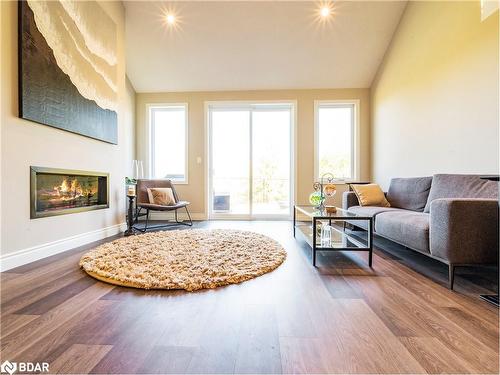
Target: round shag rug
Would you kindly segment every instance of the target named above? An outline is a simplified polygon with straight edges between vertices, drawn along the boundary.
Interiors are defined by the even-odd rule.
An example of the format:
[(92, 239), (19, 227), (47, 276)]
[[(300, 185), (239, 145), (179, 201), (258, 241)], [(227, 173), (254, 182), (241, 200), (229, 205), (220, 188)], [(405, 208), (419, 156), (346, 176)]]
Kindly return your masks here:
[(92, 277), (113, 284), (130, 287), (149, 289), (184, 289), (190, 291), (238, 283), (260, 276), (277, 268), (286, 259), (286, 251), (278, 242), (264, 235), (247, 231), (220, 229), (208, 230), (200, 229), (155, 232), (122, 238), (102, 245), (86, 253), (80, 260), (80, 267)]

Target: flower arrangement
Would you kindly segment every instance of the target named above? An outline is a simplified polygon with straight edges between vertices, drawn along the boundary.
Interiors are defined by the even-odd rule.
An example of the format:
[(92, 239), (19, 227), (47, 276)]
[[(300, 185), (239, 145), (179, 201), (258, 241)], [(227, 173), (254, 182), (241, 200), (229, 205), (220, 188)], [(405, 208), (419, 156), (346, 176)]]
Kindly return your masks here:
[[(309, 196), (310, 203), (314, 205), (316, 209), (323, 210), (325, 207), (324, 203), (327, 197), (333, 197), (336, 192), (336, 187), (334, 183), (333, 185), (334, 177), (332, 173), (326, 173), (321, 176), (320, 181), (313, 184), (314, 192)], [(329, 210), (332, 212), (337, 211), (333, 205), (334, 210)], [(328, 211), (329, 206), (326, 210)]]

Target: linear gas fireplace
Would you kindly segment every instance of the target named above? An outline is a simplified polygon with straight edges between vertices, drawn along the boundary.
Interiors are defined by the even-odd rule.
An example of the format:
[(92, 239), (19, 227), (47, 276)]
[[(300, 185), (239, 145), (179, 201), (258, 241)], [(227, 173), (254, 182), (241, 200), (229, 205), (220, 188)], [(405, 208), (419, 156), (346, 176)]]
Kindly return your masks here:
[(109, 174), (96, 172), (37, 167), (31, 167), (31, 179), (30, 183), (31, 191), (31, 219), (86, 211), (107, 208), (109, 207)]

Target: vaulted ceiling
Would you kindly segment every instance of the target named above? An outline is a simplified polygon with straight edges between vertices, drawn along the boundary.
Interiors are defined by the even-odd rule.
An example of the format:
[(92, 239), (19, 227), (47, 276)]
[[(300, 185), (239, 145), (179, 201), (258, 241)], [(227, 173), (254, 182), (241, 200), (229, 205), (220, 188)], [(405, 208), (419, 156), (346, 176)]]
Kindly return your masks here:
[[(320, 14), (321, 3), (310, 1), (291, 2), (273, 1), (250, 1), (158, 2), (126, 1), (126, 37), (127, 73), (137, 92), (148, 92), (312, 88), (362, 88), (369, 87), (400, 19), (406, 3), (401, 1), (369, 1), (365, 2), (339, 1), (330, 4), (332, 11), (328, 17), (322, 18)], [(166, 21), (166, 14), (175, 15), (175, 24), (169, 25)]]

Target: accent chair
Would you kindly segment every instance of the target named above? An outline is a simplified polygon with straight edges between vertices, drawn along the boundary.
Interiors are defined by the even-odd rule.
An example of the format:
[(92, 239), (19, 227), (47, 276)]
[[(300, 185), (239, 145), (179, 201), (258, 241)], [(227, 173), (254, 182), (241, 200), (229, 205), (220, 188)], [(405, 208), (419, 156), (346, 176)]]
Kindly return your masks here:
[[(192, 226), (193, 224), (188, 208), (189, 202), (180, 200), (174, 187), (171, 180), (165, 179), (139, 179), (137, 182), (137, 206), (136, 223), (139, 216), (145, 216), (140, 214), (142, 209), (146, 209), (146, 222), (144, 228), (135, 228), (145, 233), (149, 229), (155, 229), (164, 228), (172, 226), (183, 225)], [(149, 202), (148, 188), (171, 188), (175, 201), (175, 205), (160, 205)], [(166, 212), (174, 211), (174, 215), (175, 223), (149, 226), (149, 211)], [(177, 210), (185, 208), (189, 222), (179, 221)]]

